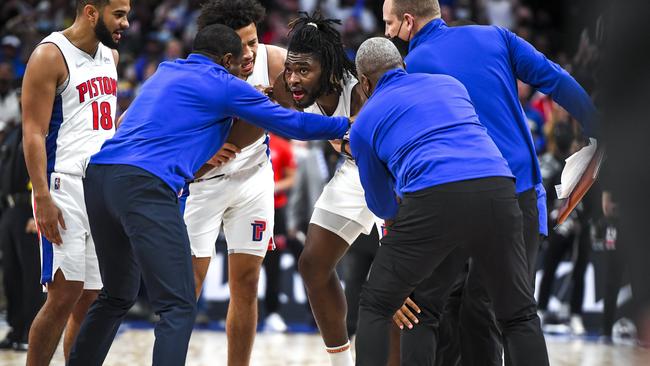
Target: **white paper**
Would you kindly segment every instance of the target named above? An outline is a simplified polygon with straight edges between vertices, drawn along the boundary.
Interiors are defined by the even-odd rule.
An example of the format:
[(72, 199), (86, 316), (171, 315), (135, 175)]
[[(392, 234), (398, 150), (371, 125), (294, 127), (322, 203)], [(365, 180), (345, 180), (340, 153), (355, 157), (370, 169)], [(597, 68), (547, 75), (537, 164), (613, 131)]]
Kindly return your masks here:
[(573, 190), (587, 168), (597, 149), (597, 141), (590, 137), (590, 144), (584, 147), (580, 150), (566, 159), (566, 164), (562, 172), (561, 179), (561, 184), (555, 186), (558, 198), (563, 199), (567, 198)]

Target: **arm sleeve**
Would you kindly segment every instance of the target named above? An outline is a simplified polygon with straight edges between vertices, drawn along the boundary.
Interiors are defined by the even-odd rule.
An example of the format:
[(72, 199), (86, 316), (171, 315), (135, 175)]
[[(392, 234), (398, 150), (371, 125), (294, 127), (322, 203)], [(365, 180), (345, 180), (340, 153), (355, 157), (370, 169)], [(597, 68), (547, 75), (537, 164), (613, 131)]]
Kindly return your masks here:
[(598, 114), (594, 105), (588, 94), (570, 74), (555, 63), (549, 60), (526, 41), (505, 29), (500, 30), (505, 33), (510, 59), (512, 63), (516, 77), (544, 93), (551, 96), (553, 100), (563, 107), (575, 118), (580, 122), (586, 135), (594, 137), (598, 128)]
[(393, 178), (386, 166), (379, 158), (369, 142), (365, 140), (356, 128), (352, 128), (350, 136), (350, 145), (354, 159), (359, 169), (360, 179), (365, 192), (365, 199), (370, 210), (377, 216), (383, 219), (393, 219), (397, 215), (398, 205), (395, 196)]
[(284, 108), (270, 101), (270, 99), (259, 92), (242, 80), (232, 78), (228, 84), (228, 98), (225, 109), (226, 114), (239, 118), (277, 134), (293, 139), (306, 140), (340, 139), (348, 129), (349, 122), (347, 117), (327, 117), (314, 114), (298, 112)]

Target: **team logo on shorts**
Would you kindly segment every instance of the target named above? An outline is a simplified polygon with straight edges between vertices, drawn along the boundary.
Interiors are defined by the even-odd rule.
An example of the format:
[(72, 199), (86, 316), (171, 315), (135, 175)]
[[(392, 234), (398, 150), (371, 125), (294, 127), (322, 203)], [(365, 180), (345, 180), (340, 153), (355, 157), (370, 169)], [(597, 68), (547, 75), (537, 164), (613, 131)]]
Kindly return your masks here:
[(60, 188), (60, 179), (59, 177), (55, 177), (54, 184), (54, 188), (55, 190), (59, 190)]
[(263, 237), (263, 233), (265, 232), (266, 228), (266, 221), (260, 220), (256, 220), (252, 223), (251, 224), (253, 232), (252, 239), (254, 241), (261, 241)]

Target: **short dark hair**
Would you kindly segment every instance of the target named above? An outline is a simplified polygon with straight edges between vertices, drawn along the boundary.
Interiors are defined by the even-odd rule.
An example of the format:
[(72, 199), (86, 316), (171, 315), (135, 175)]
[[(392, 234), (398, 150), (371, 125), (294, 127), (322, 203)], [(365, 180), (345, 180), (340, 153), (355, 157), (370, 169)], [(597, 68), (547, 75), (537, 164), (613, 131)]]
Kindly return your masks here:
[(393, 0), (393, 13), (399, 17), (401, 17), (406, 13), (412, 14), (413, 16), (420, 17), (428, 17), (433, 16), (440, 15), (440, 6), (438, 0)]
[(197, 21), (198, 29), (205, 27), (212, 24), (223, 24), (235, 30), (245, 27), (253, 23), (257, 24), (263, 20), (266, 12), (264, 7), (256, 0), (212, 0), (207, 2), (202, 6), (200, 14)]
[(301, 11), (300, 17), (292, 21), (290, 25), (288, 52), (307, 54), (313, 54), (320, 62), (322, 71), (320, 79), (320, 85), (325, 95), (334, 92), (340, 93), (342, 89), (341, 82), (349, 75), (356, 76), (356, 69), (353, 61), (348, 58), (343, 46), (340, 33), (334, 28), (333, 24), (341, 24), (341, 20), (331, 19), (324, 19), (319, 11), (310, 16)]
[(80, 13), (86, 5), (92, 5), (99, 9), (109, 4), (110, 0), (76, 0), (76, 9), (77, 13)]
[(199, 30), (196, 35), (193, 44), (193, 53), (199, 53), (214, 57), (221, 57), (230, 52), (235, 57), (240, 57), (242, 52), (241, 39), (233, 29), (221, 24), (211, 24)]

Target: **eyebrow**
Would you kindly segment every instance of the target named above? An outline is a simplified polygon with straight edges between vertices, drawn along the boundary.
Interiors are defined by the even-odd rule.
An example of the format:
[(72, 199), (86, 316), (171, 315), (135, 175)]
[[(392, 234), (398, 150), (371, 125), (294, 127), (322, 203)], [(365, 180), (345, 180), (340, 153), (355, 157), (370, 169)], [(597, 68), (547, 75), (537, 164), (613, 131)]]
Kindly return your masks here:
[(298, 65), (302, 65), (311, 66), (311, 62), (307, 61), (294, 61), (290, 60), (290, 57), (287, 57), (287, 60), (285, 61), (285, 65), (289, 64)]

